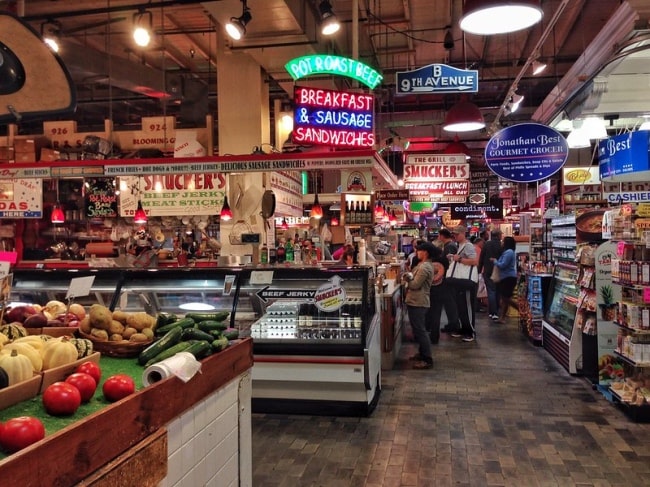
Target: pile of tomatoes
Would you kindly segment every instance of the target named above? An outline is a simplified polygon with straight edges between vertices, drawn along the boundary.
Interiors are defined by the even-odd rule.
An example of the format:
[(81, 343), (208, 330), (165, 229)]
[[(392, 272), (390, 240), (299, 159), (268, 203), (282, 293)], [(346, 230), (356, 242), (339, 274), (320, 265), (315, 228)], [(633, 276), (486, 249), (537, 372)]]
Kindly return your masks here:
[[(51, 415), (58, 416), (65, 416), (74, 414), (82, 403), (87, 403), (94, 395), (101, 378), (101, 368), (94, 362), (88, 361), (79, 365), (74, 372), (63, 381), (56, 382), (48, 386), (42, 394), (42, 401), (46, 412)], [(41, 421), (35, 417), (23, 416), (10, 419), (4, 423), (0, 423), (0, 449), (8, 453), (13, 453), (34, 443), (44, 438), (45, 430)], [(135, 392), (135, 383), (130, 376), (123, 374), (116, 374), (106, 379), (102, 387), (103, 394), (107, 401), (115, 402)]]

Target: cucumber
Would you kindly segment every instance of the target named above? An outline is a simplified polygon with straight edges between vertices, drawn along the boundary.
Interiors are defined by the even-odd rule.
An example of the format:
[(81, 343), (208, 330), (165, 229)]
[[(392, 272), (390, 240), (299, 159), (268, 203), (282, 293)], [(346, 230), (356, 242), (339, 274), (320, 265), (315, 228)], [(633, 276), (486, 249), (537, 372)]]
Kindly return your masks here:
[(182, 318), (184, 319), (177, 320), (162, 327), (155, 330), (155, 334), (160, 336), (165, 334), (172, 329), (178, 327), (182, 329), (193, 327), (195, 323), (192, 319), (188, 318)]
[(228, 317), (230, 313), (226, 311), (221, 311), (219, 312), (191, 312), (185, 314), (185, 318), (191, 318), (197, 323), (203, 321), (209, 320), (218, 321), (224, 321)]
[(174, 345), (180, 341), (183, 329), (178, 326), (173, 328), (166, 333), (159, 339), (151, 344), (140, 353), (138, 357), (138, 361), (142, 366), (164, 350)]
[(193, 341), (181, 341), (170, 347), (164, 350), (149, 360), (143, 365), (148, 368), (150, 365), (154, 364), (171, 357), (180, 352), (186, 351), (193, 345)]
[(239, 330), (235, 328), (228, 328), (226, 329), (221, 332), (223, 336), (229, 340), (237, 340), (239, 337)]
[(190, 340), (205, 340), (209, 342), (214, 339), (211, 334), (208, 333), (197, 328), (188, 328), (183, 330), (181, 340), (185, 341)]
[(212, 349), (214, 352), (218, 352), (228, 347), (229, 343), (228, 339), (224, 336), (222, 336), (222, 337), (212, 341), (211, 344)]
[(204, 320), (196, 324), (196, 328), (197, 328), (205, 332), (220, 331), (225, 330), (229, 326), (224, 322), (212, 320)]
[(206, 357), (210, 354), (212, 350), (210, 342), (203, 340), (193, 341), (190, 347), (183, 351), (185, 351), (193, 354), (197, 360), (201, 360), (201, 359)]

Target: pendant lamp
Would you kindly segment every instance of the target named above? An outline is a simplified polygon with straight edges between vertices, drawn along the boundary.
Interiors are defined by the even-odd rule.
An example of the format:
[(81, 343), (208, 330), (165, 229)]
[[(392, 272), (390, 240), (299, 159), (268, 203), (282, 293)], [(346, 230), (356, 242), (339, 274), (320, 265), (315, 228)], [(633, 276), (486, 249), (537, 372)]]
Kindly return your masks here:
[(147, 223), (148, 219), (147, 215), (143, 208), (141, 201), (142, 200), (138, 200), (137, 207), (136, 211), (134, 215), (134, 223), (139, 224), (143, 224)]
[(485, 126), (484, 118), (477, 105), (465, 100), (462, 100), (457, 103), (448, 111), (443, 125), (443, 129), (450, 132), (465, 132), (483, 129)]
[(56, 184), (56, 202), (52, 210), (51, 215), (51, 222), (55, 224), (60, 224), (65, 222), (65, 216), (60, 203), (59, 196), (59, 182), (57, 179)]
[(375, 220), (380, 220), (384, 217), (385, 213), (384, 207), (383, 206), (380, 200), (377, 200), (374, 209), (374, 214)]
[(289, 228), (288, 224), (285, 217), (283, 217), (281, 225), (281, 229), (285, 230)]
[(462, 16), (459, 23), (461, 29), (465, 32), (478, 35), (490, 35), (510, 33), (525, 29), (539, 22), (543, 15), (539, 0), (465, 0)]
[(470, 160), (469, 149), (466, 144), (463, 143), (457, 135), (455, 135), (454, 140), (446, 146), (444, 150), (444, 154), (463, 154), (466, 160)]
[(224, 221), (229, 221), (233, 218), (233, 214), (228, 203), (228, 199), (227, 195), (224, 196), (224, 200), (220, 213), (220, 219)]
[(318, 195), (317, 191), (314, 198), (314, 202), (310, 209), (309, 216), (311, 218), (319, 219), (323, 217), (323, 209), (319, 202)]

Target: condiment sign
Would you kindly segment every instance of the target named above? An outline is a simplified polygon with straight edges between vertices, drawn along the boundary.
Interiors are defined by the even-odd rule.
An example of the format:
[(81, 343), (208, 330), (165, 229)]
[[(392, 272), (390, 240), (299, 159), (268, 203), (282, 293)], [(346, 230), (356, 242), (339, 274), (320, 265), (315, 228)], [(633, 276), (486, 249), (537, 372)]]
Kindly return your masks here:
[(489, 140), (485, 150), (486, 163), (492, 172), (505, 179), (522, 183), (539, 181), (547, 178), (559, 171), (564, 165), (568, 157), (569, 148), (565, 138), (558, 132), (551, 128), (541, 124), (531, 123), (524, 123), (503, 128)]
[(371, 148), (375, 143), (373, 110), (374, 106), (374, 97), (370, 94), (335, 91), (303, 87), (295, 87), (294, 92), (294, 123), (293, 138), (294, 142), (315, 145), (362, 148)]
[(414, 70), (397, 72), (396, 76), (397, 80), (396, 93), (400, 94), (423, 93), (455, 93), (460, 92), (469, 93), (478, 91), (478, 70), (465, 70), (442, 64), (431, 64)]
[(291, 60), (285, 64), (285, 68), (290, 75), (295, 80), (318, 74), (331, 74), (348, 77), (358, 81), (373, 89), (381, 82), (383, 76), (369, 66), (359, 61), (343, 57), (330, 55), (309, 55), (297, 58)]

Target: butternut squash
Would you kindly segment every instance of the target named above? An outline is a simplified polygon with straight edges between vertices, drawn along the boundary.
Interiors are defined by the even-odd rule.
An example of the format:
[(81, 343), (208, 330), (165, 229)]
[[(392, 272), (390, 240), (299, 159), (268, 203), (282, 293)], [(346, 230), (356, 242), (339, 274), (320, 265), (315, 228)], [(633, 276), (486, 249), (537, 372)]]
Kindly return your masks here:
[(17, 350), (13, 350), (9, 353), (5, 354), (0, 354), (0, 367), (7, 373), (9, 385), (10, 386), (20, 383), (33, 377), (33, 371), (32, 364), (28, 357), (20, 354)]
[(52, 368), (71, 363), (76, 361), (78, 357), (78, 352), (76, 347), (65, 337), (62, 339), (49, 341), (44, 348), (43, 353), (43, 370), (47, 370)]

